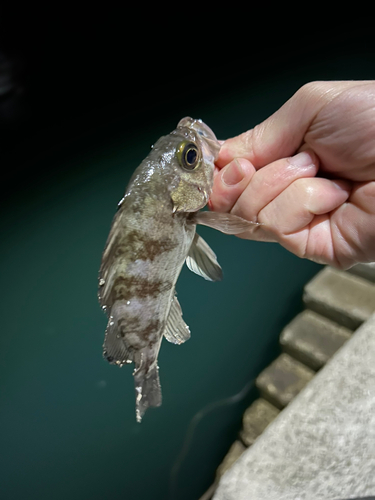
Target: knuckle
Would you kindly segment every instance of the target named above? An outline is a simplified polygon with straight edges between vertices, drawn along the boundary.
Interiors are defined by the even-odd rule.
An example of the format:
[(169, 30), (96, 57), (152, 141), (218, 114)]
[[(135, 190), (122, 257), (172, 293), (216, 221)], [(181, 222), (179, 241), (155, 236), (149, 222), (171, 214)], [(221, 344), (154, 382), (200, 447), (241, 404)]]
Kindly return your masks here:
[(251, 131), (251, 145), (254, 157), (256, 158), (260, 156), (261, 146), (263, 142), (264, 134), (264, 122), (261, 123), (256, 125)]
[(308, 206), (312, 198), (314, 198), (316, 191), (316, 189), (312, 182), (310, 178), (300, 178), (295, 180), (292, 184), (294, 191), (293, 196), (298, 196), (299, 199), (303, 200), (303, 205)]
[(253, 129), (251, 129), (245, 132), (240, 135), (243, 151), (248, 151), (252, 149), (253, 149), (253, 139), (254, 133)]
[(304, 99), (315, 96), (319, 96), (325, 91), (327, 87), (327, 83), (329, 83), (330, 87), (332, 85), (330, 82), (316, 81), (305, 83), (295, 94)]

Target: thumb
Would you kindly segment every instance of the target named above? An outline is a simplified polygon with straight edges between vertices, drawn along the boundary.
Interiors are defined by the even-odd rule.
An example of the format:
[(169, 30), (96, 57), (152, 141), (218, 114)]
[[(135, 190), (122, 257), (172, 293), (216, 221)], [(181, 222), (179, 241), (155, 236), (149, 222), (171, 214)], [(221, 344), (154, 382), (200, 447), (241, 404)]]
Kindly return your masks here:
[(302, 87), (278, 110), (272, 115), (254, 128), (234, 138), (226, 140), (222, 146), (216, 164), (220, 169), (236, 158), (244, 158), (248, 160), (258, 169), (278, 159), (294, 155), (304, 142), (304, 137), (310, 126), (322, 108), (344, 90), (353, 86), (357, 86), (362, 83), (366, 84), (367, 82), (350, 81), (332, 82), (310, 82)]

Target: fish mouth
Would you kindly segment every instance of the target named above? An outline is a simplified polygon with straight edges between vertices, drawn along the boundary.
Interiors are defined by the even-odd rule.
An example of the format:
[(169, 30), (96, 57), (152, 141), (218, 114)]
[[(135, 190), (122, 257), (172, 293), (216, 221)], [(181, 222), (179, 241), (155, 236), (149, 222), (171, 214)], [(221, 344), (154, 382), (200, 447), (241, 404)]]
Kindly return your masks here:
[(185, 117), (178, 122), (178, 127), (185, 127), (194, 130), (198, 134), (204, 144), (205, 142), (212, 154), (214, 163), (217, 160), (221, 146), (214, 133), (201, 119), (194, 119), (190, 117)]

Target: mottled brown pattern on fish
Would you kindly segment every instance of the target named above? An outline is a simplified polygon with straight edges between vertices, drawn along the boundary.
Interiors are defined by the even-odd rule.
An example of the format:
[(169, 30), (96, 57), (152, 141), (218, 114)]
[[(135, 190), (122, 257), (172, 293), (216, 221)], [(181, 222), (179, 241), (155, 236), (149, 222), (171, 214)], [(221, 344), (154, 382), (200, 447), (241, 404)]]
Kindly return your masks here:
[(148, 323), (146, 327), (142, 326), (142, 325), (138, 316), (131, 316), (129, 317), (125, 317), (121, 318), (118, 322), (118, 326), (120, 331), (121, 336), (124, 337), (127, 332), (136, 332), (142, 335), (146, 340), (150, 335), (151, 333), (159, 331), (161, 323), (160, 319), (153, 319)]
[(120, 332), (121, 337), (124, 338), (127, 332), (135, 332), (140, 331), (141, 327), (139, 326), (141, 325), (140, 320), (138, 316), (134, 317), (123, 317), (119, 319), (118, 324), (118, 328)]
[(160, 329), (161, 323), (159, 319), (155, 319), (150, 321), (146, 327), (142, 330), (142, 337), (147, 340), (150, 346), (151, 348), (153, 344), (157, 339), (157, 334), (159, 333)]
[[(125, 198), (119, 207), (117, 211), (125, 211), (133, 214), (137, 217), (152, 217), (155, 213), (156, 208), (158, 211), (158, 216), (166, 214), (171, 215), (173, 207), (172, 201), (169, 198), (168, 187), (171, 183), (171, 179), (163, 178), (165, 179), (160, 179), (154, 178), (152, 183), (147, 182), (147, 194), (145, 197), (145, 192), (143, 186), (139, 192), (136, 187), (133, 189), (131, 198)], [(163, 204), (168, 205), (168, 209), (166, 211), (160, 210), (161, 206), (161, 196)], [(137, 184), (142, 181), (141, 179), (142, 175), (139, 175), (136, 180)], [(150, 168), (154, 167), (151, 163)], [(147, 170), (147, 165), (144, 166)], [(165, 222), (169, 222), (166, 219)]]
[(132, 353), (136, 349), (140, 349), (148, 346), (152, 348), (158, 339), (163, 325), (159, 319), (151, 319), (146, 326), (142, 325), (138, 317), (131, 317), (121, 318), (118, 323), (118, 331), (121, 338), (126, 342), (126, 336), (130, 334), (135, 334), (132, 338), (131, 345), (126, 345), (127, 351)]
[(146, 278), (139, 276), (138, 277), (132, 276), (125, 276), (121, 275), (116, 278), (110, 294), (112, 304), (116, 300), (123, 300), (128, 301), (134, 298), (146, 298), (150, 297), (154, 298), (158, 298), (160, 294), (171, 289), (173, 285), (170, 282), (161, 280), (154, 280), (152, 281)]
[(140, 233), (137, 231), (132, 231), (128, 233), (126, 240), (129, 250), (137, 259), (154, 261), (155, 257), (165, 252), (173, 250), (177, 245), (177, 243), (168, 237), (162, 237), (158, 239), (154, 239), (147, 235)]
[(170, 238), (166, 237), (162, 237), (158, 239), (155, 239), (147, 235), (134, 230), (128, 233), (125, 238), (120, 238), (115, 242), (113, 256), (114, 258), (123, 257), (128, 257), (132, 259), (149, 260), (152, 262), (157, 256), (165, 252), (168, 252), (176, 248), (177, 243)]

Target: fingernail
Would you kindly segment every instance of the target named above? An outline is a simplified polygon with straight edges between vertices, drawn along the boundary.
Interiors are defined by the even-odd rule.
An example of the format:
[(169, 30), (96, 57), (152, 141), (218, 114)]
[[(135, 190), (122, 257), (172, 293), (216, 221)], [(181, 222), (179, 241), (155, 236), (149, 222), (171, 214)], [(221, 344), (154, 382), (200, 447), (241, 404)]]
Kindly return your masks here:
[(222, 175), (222, 179), (225, 184), (229, 186), (232, 186), (238, 184), (244, 177), (244, 173), (240, 164), (237, 159), (234, 159), (230, 164), (225, 167)]
[(306, 167), (314, 164), (314, 160), (311, 153), (304, 151), (290, 158), (289, 159), (289, 163), (297, 167)]
[(352, 188), (352, 184), (349, 181), (341, 180), (332, 180), (331, 182), (338, 190), (347, 192), (349, 196)]

